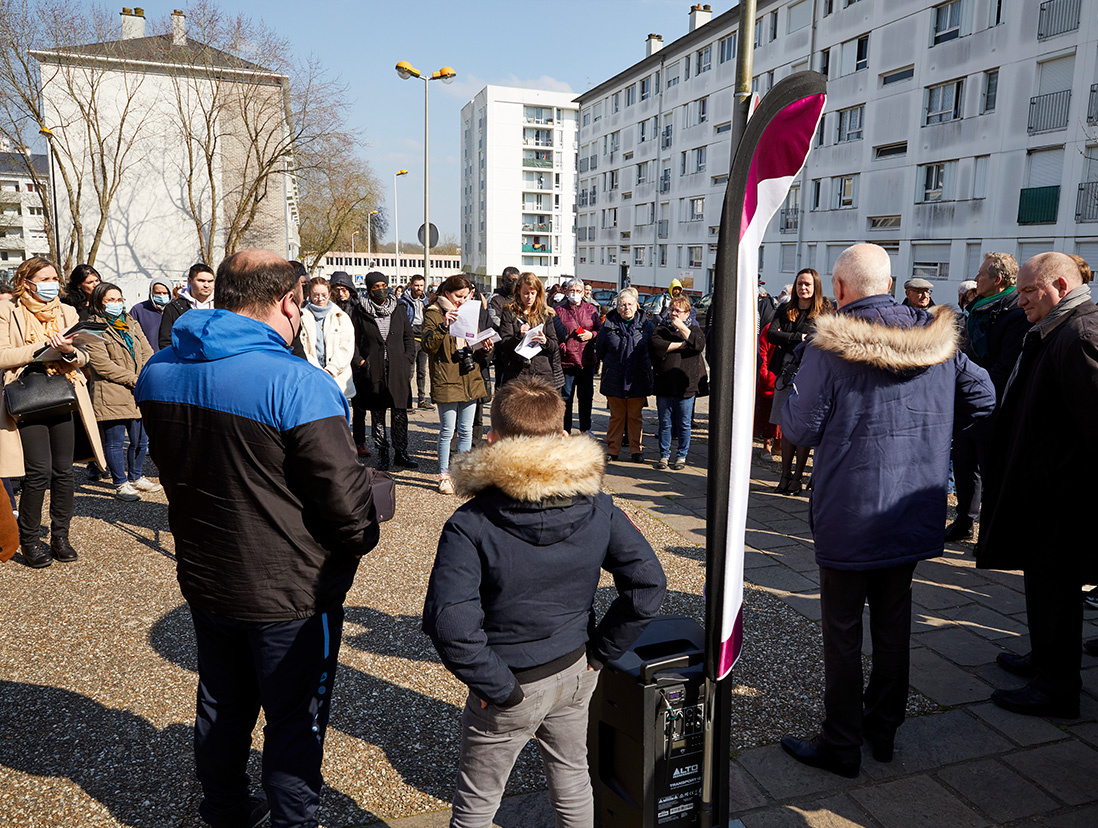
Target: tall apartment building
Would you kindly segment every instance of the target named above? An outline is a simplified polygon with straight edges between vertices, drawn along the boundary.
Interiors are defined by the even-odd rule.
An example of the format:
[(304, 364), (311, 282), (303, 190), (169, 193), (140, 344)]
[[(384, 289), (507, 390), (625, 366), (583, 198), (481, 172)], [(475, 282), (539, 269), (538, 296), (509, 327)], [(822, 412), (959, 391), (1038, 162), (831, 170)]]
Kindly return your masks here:
[[(41, 194), (37, 193), (34, 179), (28, 174), (21, 157), (0, 147), (0, 278), (10, 279), (20, 264), (33, 256), (49, 257), (49, 244), (47, 236)], [(47, 155), (35, 154), (28, 156), (39, 182), (47, 180), (49, 175)]]
[(571, 93), (488, 85), (463, 107), (461, 114), (462, 189), (461, 208), (461, 259), (467, 272), (480, 278), (482, 284), (501, 274), (504, 267), (515, 266), (552, 282), (575, 271), (574, 213), (578, 108)]
[[(939, 283), (935, 301), (955, 302), (954, 285), (974, 275), (986, 250), (1006, 251), (1021, 260), (1050, 248), (1098, 262), (1098, 4), (1076, 0), (970, 0), (886, 2), (867, 0), (759, 0), (754, 28), (754, 89), (763, 95), (785, 75), (811, 68), (828, 76), (828, 104), (806, 166), (765, 234), (759, 267), (770, 288), (791, 282), (799, 267), (814, 267), (827, 277), (839, 253), (852, 242), (871, 241), (888, 249), (898, 283), (916, 274)], [(717, 233), (730, 159), (730, 136), (737, 54), (741, 39), (738, 7), (713, 18), (709, 6), (693, 6), (688, 33), (664, 47), (658, 34), (649, 37), (646, 57), (580, 96), (577, 273), (582, 277), (663, 288), (676, 276), (704, 292), (712, 289)]]

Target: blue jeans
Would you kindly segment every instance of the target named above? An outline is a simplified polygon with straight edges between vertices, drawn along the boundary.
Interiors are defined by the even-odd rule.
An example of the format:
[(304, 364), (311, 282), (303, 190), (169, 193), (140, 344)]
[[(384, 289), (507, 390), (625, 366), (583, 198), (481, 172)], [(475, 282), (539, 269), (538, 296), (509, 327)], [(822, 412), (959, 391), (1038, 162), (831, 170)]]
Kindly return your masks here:
[[(128, 481), (133, 482), (142, 477), (144, 459), (147, 451), (148, 439), (141, 419), (107, 421), (100, 424), (107, 464), (115, 485), (120, 485)], [(125, 446), (127, 433), (129, 438), (129, 445)], [(127, 467), (130, 471), (127, 478)]]
[(456, 428), (458, 435), (457, 452), (461, 453), (469, 451), (472, 443), (472, 431), (476, 406), (476, 400), (448, 403), (436, 403), (439, 412), (440, 428), (437, 446), (440, 473), (448, 473), (452, 438)]
[(573, 418), (573, 401), (578, 396), (579, 431), (584, 432), (589, 432), (591, 427), (591, 416), (594, 387), (594, 366), (587, 368), (580, 368), (568, 367), (563, 368), (564, 383), (561, 392), (566, 404), (564, 419), (564, 430), (570, 433), (572, 428)]
[(673, 419), (678, 433), (678, 458), (685, 460), (689, 449), (691, 433), (691, 425), (695, 401), (695, 397), (681, 398), (656, 396), (659, 427), (659, 446), (661, 458), (670, 458)]

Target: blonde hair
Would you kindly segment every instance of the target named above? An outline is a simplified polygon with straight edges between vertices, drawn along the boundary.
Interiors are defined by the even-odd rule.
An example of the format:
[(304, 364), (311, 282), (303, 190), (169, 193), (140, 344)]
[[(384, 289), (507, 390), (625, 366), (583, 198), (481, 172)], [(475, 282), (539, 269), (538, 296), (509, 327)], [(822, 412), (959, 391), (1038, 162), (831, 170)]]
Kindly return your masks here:
[(64, 286), (61, 282), (60, 271), (53, 262), (43, 257), (35, 256), (24, 261), (17, 269), (12, 283), (13, 291), (13, 300), (18, 301), (26, 292), (26, 285), (29, 280), (38, 273), (48, 267), (53, 268), (58, 277), (61, 297), (65, 295)]
[[(546, 293), (544, 285), (536, 274), (528, 271), (520, 275), (513, 289), (513, 301), (507, 306), (517, 318), (523, 319), (532, 326), (540, 325), (550, 314), (546, 300)], [(534, 303), (530, 311), (526, 312), (522, 306), (520, 294), (524, 287), (533, 287), (537, 290)]]

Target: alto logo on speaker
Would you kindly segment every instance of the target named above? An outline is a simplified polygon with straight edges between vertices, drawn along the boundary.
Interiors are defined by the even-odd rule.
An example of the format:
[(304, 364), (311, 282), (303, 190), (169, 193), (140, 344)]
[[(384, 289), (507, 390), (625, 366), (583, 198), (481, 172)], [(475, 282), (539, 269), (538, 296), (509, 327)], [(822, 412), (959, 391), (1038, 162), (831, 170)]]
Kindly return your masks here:
[(675, 769), (673, 776), (675, 779), (686, 776), (697, 774), (699, 770), (699, 766), (696, 764)]

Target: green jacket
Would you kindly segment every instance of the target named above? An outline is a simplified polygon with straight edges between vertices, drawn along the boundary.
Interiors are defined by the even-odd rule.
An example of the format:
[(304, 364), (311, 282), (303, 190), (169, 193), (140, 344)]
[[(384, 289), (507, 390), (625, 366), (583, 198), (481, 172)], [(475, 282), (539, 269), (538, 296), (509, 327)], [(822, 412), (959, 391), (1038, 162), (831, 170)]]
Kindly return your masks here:
[(474, 351), (478, 369), (463, 374), (455, 354), (457, 349), (456, 338), (450, 335), (444, 312), (435, 302), (425, 311), (422, 335), (422, 347), (428, 353), (432, 401), (436, 403), (450, 403), (471, 401), (488, 396), (480, 368), (484, 365), (485, 353), (482, 348)]

